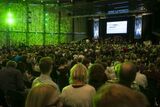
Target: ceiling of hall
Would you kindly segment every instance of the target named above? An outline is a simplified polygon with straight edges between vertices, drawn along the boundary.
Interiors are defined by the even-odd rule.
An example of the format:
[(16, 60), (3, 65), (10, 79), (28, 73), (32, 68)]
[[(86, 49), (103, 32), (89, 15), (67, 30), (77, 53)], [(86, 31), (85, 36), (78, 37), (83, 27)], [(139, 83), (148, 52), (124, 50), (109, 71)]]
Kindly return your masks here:
[(7, 3), (13, 2), (28, 3), (33, 4), (31, 3), (44, 4), (58, 4), (57, 8), (53, 8), (49, 10), (53, 11), (57, 11), (62, 10), (66, 12), (67, 12), (68, 15), (85, 15), (100, 14), (105, 13), (109, 10), (127, 9), (132, 12), (132, 11), (136, 11), (136, 12), (141, 10), (150, 11), (154, 11), (160, 8), (160, 0), (1, 0)]

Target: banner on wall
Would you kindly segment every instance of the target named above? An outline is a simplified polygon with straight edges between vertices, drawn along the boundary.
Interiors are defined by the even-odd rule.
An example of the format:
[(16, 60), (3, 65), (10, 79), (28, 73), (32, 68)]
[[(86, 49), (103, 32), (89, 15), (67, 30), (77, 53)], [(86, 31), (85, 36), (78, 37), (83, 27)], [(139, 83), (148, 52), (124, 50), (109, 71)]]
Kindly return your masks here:
[(142, 15), (138, 15), (140, 16), (136, 16), (135, 19), (135, 24), (134, 35), (134, 39), (141, 39), (142, 37)]
[(94, 39), (98, 39), (99, 37), (99, 19), (94, 19), (93, 22), (94, 23), (93, 26), (93, 33)]

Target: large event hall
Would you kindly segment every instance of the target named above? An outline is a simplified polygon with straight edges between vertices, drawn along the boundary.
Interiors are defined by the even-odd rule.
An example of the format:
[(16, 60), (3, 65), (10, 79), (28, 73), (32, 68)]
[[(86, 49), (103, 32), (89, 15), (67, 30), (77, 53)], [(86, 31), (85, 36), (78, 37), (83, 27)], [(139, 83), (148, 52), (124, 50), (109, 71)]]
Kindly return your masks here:
[(0, 0), (0, 107), (160, 107), (160, 0)]

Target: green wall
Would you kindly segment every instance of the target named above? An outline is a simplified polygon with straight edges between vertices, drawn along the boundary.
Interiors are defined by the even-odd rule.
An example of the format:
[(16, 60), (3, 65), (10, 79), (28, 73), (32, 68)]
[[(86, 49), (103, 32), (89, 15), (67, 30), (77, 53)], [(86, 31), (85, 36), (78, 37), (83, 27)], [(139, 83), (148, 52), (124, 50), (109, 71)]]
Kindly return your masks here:
[[(69, 35), (72, 31), (72, 21), (71, 17), (66, 16), (61, 18), (59, 18), (59, 11), (58, 11), (54, 8), (58, 8), (58, 5), (56, 4), (46, 4), (45, 6), (41, 4), (28, 4), (28, 5), (24, 3), (23, 4), (11, 3), (10, 4), (0, 3), (0, 8), (1, 6), (0, 13), (0, 46), (5, 45), (7, 44), (5, 43), (10, 43), (10, 45), (18, 45), (22, 43), (27, 44), (27, 40), (28, 41), (28, 45), (43, 45), (45, 42), (45, 45), (49, 45), (58, 44), (58, 40), (61, 43), (71, 42), (71, 36)], [(10, 25), (6, 23), (7, 14), (9, 11), (13, 14), (14, 22), (14, 24)], [(28, 27), (28, 31), (27, 28), (27, 5), (29, 10), (28, 12), (29, 20)], [(8, 36), (10, 41), (8, 42), (7, 40)], [(60, 26), (59, 23), (59, 19), (60, 21)], [(59, 25), (60, 27), (60, 32), (59, 29)], [(63, 12), (60, 13), (63, 14)]]

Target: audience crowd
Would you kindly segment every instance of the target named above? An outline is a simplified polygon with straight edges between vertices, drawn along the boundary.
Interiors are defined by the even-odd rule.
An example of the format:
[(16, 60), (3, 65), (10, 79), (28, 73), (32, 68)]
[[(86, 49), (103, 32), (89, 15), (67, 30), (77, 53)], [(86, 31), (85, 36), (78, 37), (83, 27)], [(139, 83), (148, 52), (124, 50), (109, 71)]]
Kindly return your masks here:
[(91, 41), (87, 39), (79, 42), (74, 42), (66, 44), (62, 44), (54, 46), (26, 46), (12, 47), (8, 48), (4, 47), (0, 49), (0, 107), (70, 107), (156, 107), (160, 106), (160, 45), (153, 45), (149, 43), (142, 43), (127, 41), (122, 38), (109, 38), (104, 40), (93, 40)]

